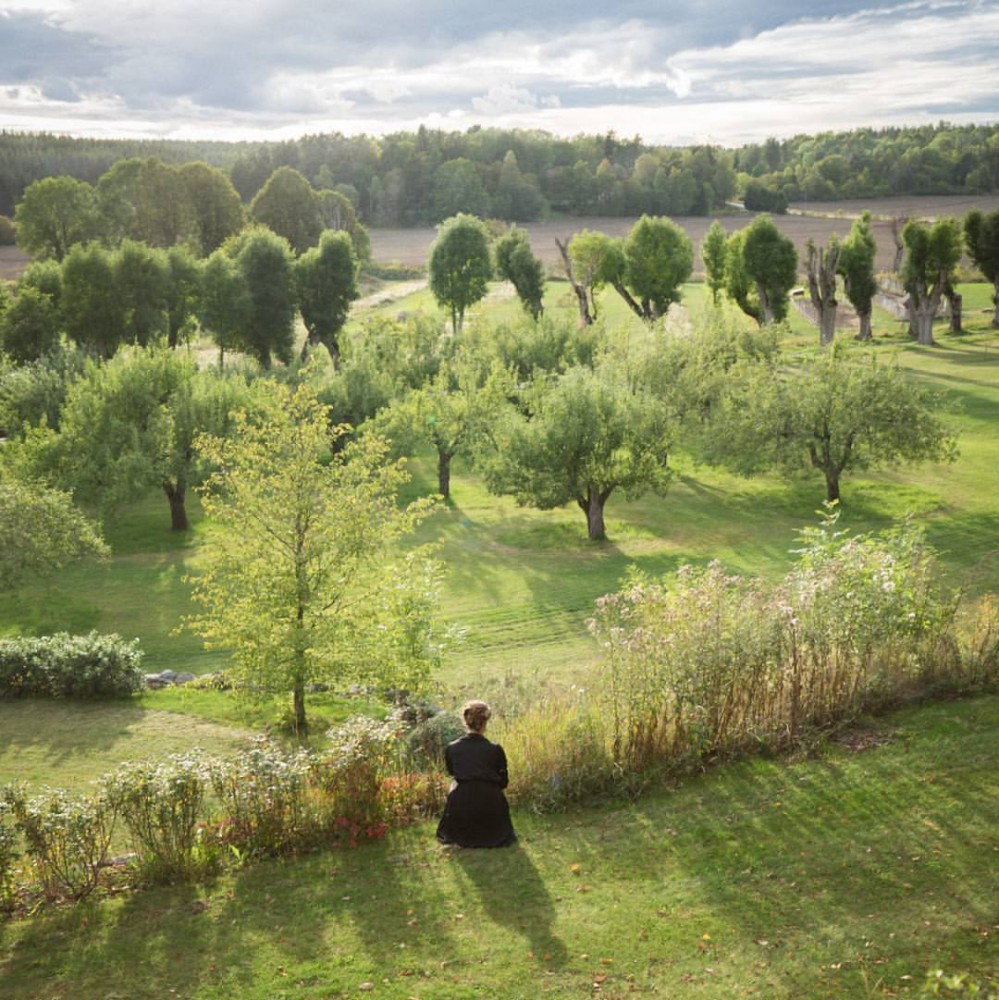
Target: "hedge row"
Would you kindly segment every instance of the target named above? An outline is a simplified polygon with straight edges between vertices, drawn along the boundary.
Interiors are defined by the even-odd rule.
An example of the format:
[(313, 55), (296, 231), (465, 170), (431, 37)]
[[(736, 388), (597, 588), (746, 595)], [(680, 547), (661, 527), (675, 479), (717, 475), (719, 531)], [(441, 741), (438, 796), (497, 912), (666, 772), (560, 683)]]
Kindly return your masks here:
[(137, 640), (127, 641), (115, 634), (102, 634), (92, 632), (86, 635), (56, 634), (39, 638), (23, 637), (0, 640), (0, 698), (34, 697), (75, 698), (123, 697), (138, 692), (144, 686), (144, 677), (140, 667), (142, 656)]

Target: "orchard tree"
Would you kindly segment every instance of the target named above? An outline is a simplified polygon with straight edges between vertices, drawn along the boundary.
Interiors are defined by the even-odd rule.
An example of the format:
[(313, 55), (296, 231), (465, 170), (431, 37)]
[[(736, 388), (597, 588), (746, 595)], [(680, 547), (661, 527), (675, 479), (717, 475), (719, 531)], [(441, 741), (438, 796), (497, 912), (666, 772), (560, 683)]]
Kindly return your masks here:
[(512, 283), (523, 308), (536, 320), (543, 313), (543, 300), (545, 280), (542, 262), (533, 253), (526, 233), (515, 226), (497, 240), (495, 246), (496, 270), (499, 277)]
[(761, 317), (760, 324), (764, 325), (785, 319), (787, 314), (789, 295), (797, 276), (797, 253), (793, 241), (781, 234), (769, 215), (760, 215), (743, 232), (741, 247), (742, 262), (746, 277), (754, 284)]
[(34, 259), (62, 261), (73, 246), (96, 238), (99, 232), (99, 222), (95, 190), (91, 185), (67, 176), (43, 178), (27, 186), (15, 210), (16, 236), (18, 247)]
[(263, 187), (254, 197), (249, 210), (250, 218), (255, 222), (268, 228), (286, 240), (297, 255), (316, 244), (323, 229), (323, 224), (317, 194), (303, 175), (292, 167), (282, 166), (272, 173)]
[(941, 400), (909, 378), (896, 364), (879, 364), (873, 354), (858, 358), (848, 356), (839, 344), (832, 350), (806, 358), (797, 368), (782, 368), (747, 362), (733, 367), (728, 374), (725, 393), (712, 410), (707, 456), (747, 475), (770, 469), (793, 475), (813, 470), (823, 474), (827, 501), (839, 501), (841, 477), (848, 472), (922, 461), (952, 461), (956, 456), (956, 437), (939, 414)]
[(611, 281), (614, 287), (638, 316), (649, 323), (665, 315), (672, 304), (680, 301), (681, 286), (690, 278), (693, 266), (693, 245), (683, 229), (668, 218), (644, 216), (635, 223), (623, 243), (624, 266), (623, 280)]
[(480, 461), (489, 491), (514, 497), (518, 504), (548, 511), (574, 502), (586, 518), (589, 540), (606, 539), (604, 512), (609, 497), (619, 489), (632, 499), (649, 490), (663, 493), (672, 475), (666, 460), (673, 435), (664, 411), (651, 396), (636, 389), (626, 378), (607, 365), (599, 369), (573, 368), (560, 377), (538, 379), (525, 389), (519, 406), (509, 405), (491, 429), (492, 446)]
[(486, 374), (478, 361), (465, 356), (447, 361), (435, 376), (423, 385), (394, 400), (376, 415), (371, 424), (374, 430), (390, 439), (395, 447), (407, 450), (421, 443), (429, 443), (437, 454), (438, 493), (446, 500), (450, 499), (451, 462), (457, 455), (468, 450), (501, 406), (506, 393), (513, 388), (507, 371), (498, 366)]
[(717, 306), (719, 301), (719, 293), (725, 288), (725, 275), (727, 235), (721, 224), (716, 218), (710, 226), (700, 247), (702, 259), (704, 263), (707, 284), (711, 292), (713, 304)]
[(744, 249), (746, 230), (740, 230), (731, 234), (726, 241), (725, 268), (725, 291), (728, 296), (740, 309), (745, 314), (762, 327), (764, 323), (762, 306), (756, 293), (755, 284), (748, 273), (745, 262)]
[(870, 225), (871, 214), (865, 211), (852, 225), (850, 232), (841, 245), (837, 268), (839, 274), (843, 277), (845, 292), (860, 321), (859, 340), (869, 342), (872, 338), (871, 322), (873, 299), (877, 292), (877, 282), (875, 276), (876, 243)]
[(975, 265), (993, 286), (993, 294), (992, 298), (994, 309), (992, 324), (993, 328), (999, 328), (999, 210), (983, 215), (980, 211), (974, 210), (966, 215), (963, 225), (965, 241), (969, 254)]
[(953, 282), (954, 272), (962, 254), (962, 241), (961, 230), (954, 219), (944, 218), (931, 225), (913, 220), (907, 223), (901, 233), (906, 250), (902, 271), (902, 279), (909, 296), (909, 311), (917, 342), (922, 345), (930, 346), (935, 343), (933, 336), (933, 322), (942, 299)]
[(14, 591), (34, 577), (52, 574), (77, 561), (87, 558), (106, 559), (108, 550), (97, 526), (74, 506), (71, 495), (52, 488), (41, 482), (25, 480), (0, 466), (0, 593)]
[(37, 360), (58, 345), (61, 331), (61, 318), (57, 307), (51, 297), (30, 284), (20, 284), (12, 301), (0, 315), (0, 349), (16, 362), (21, 364)]
[(387, 462), (385, 444), (372, 434), (341, 447), (345, 427), (331, 428), (329, 411), (305, 384), (294, 390), (270, 382), (263, 416), (236, 412), (234, 433), (225, 437), (204, 436), (197, 443), (199, 454), (217, 470), (201, 491), (206, 517), (213, 526), (203, 550), (204, 572), (194, 580), (194, 597), (202, 610), (187, 622), (209, 647), (232, 651), (232, 672), (252, 691), (291, 693), (296, 732), (307, 729), (306, 696), (310, 684), (376, 683), (418, 690), (439, 655), (434, 626), (436, 603), (436, 568), (425, 551), (401, 544), (433, 506), (425, 499), (401, 506), (396, 493), (407, 478), (401, 465)]
[(40, 450), (37, 460), (42, 468), (55, 468), (58, 482), (73, 489), (76, 497), (107, 513), (143, 496), (154, 486), (162, 489), (169, 503), (172, 530), (187, 530), (186, 491), (206, 474), (192, 447), (198, 433), (226, 433), (232, 410), (247, 403), (248, 391), (244, 378), (198, 370), (192, 359), (163, 347), (120, 352), (109, 363), (90, 363), (84, 375), (70, 386), (57, 434), (29, 443)]
[(612, 238), (603, 233), (584, 229), (572, 237), (567, 247), (568, 261), (563, 260), (567, 276), (573, 285), (578, 285), (577, 297), (581, 299), (582, 318), (585, 326), (591, 324), (598, 316), (596, 296), (607, 284), (620, 284), (625, 265), (621, 241)]
[(294, 280), (298, 304), (308, 335), (302, 354), (304, 358), (309, 346), (323, 345), (328, 352), (335, 368), (339, 366), (340, 356), (339, 336), (348, 318), (352, 302), (360, 296), (357, 281), (358, 263), (349, 234), (345, 231), (335, 232), (328, 230), (320, 237), (319, 245), (304, 252), (294, 264)]
[(431, 248), (428, 267), (431, 291), (439, 305), (451, 311), (452, 330), (455, 335), (461, 332), (466, 310), (485, 296), (492, 271), (490, 258), (489, 237), (484, 224), (476, 217), (459, 213), (438, 226), (438, 234)]
[(818, 248), (812, 239), (808, 240), (806, 265), (811, 303), (818, 317), (821, 347), (832, 343), (835, 336), (838, 301), (836, 297), (837, 287), (837, 271), (841, 249), (837, 236), (831, 236), (825, 248)]

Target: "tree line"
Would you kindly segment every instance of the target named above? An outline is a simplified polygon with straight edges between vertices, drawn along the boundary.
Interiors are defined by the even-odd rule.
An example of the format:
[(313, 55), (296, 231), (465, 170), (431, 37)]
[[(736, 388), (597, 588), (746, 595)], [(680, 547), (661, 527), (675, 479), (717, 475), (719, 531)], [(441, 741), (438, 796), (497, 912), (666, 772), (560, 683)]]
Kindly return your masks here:
[(645, 143), (640, 137), (622, 138), (612, 132), (563, 138), (539, 131), (472, 127), (463, 133), (424, 128), (379, 137), (324, 134), (271, 143), (190, 142), (70, 139), (61, 136), (0, 133), (0, 215), (11, 216), (29, 184), (46, 177), (66, 175), (93, 184), (120, 160), (156, 158), (175, 166), (198, 160), (225, 171), (244, 204), (249, 204), (277, 168), (288, 167), (300, 172), (315, 189), (337, 190), (353, 204), (361, 223), (378, 227), (421, 226), (436, 223), (460, 212), (515, 221), (531, 221), (552, 213), (618, 216), (708, 214), (734, 197), (744, 197), (757, 210), (780, 212), (789, 201), (925, 194), (979, 194), (999, 190), (999, 127), (992, 125), (954, 125), (943, 122), (932, 126), (867, 129), (768, 140), (731, 149), (713, 145), (678, 147)]

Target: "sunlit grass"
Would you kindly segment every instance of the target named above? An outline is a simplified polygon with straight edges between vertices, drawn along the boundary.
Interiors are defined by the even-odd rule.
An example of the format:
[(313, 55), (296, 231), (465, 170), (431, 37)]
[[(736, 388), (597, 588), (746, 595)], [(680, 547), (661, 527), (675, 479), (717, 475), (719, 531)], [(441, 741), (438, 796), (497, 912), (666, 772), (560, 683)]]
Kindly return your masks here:
[(849, 735), (811, 760), (754, 760), (725, 766), (671, 788), (651, 789), (638, 801), (597, 802), (564, 815), (540, 818), (514, 809), (519, 845), (500, 851), (445, 851), (435, 844), (431, 823), (390, 833), (385, 841), (358, 849), (262, 863), (198, 887), (176, 886), (79, 904), (11, 923), (0, 930), (0, 980), (7, 995), (28, 999), (66, 995), (81, 998), (182, 996), (207, 1000), (376, 996), (398, 1000), (455, 1000), (482, 996), (512, 998), (653, 995), (711, 1000), (738, 996), (794, 1000), (918, 995), (929, 970), (964, 971), (984, 986), (995, 973), (994, 928), (997, 866), (999, 698), (992, 697), (909, 709)]

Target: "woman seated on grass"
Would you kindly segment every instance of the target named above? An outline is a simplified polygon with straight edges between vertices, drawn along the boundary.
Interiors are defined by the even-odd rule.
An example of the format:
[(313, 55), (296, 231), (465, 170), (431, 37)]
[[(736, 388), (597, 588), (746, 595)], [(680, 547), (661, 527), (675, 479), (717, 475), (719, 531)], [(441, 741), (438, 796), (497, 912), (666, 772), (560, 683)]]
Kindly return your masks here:
[(445, 844), (467, 847), (501, 847), (515, 843), (516, 837), (511, 822), (508, 804), (502, 790), (508, 785), (507, 761), (502, 747), (489, 741), (483, 734), (492, 712), (485, 702), (475, 700), (467, 703), (461, 710), (466, 734), (448, 745), (445, 750), (446, 769), (454, 778), (437, 831), (437, 838)]

